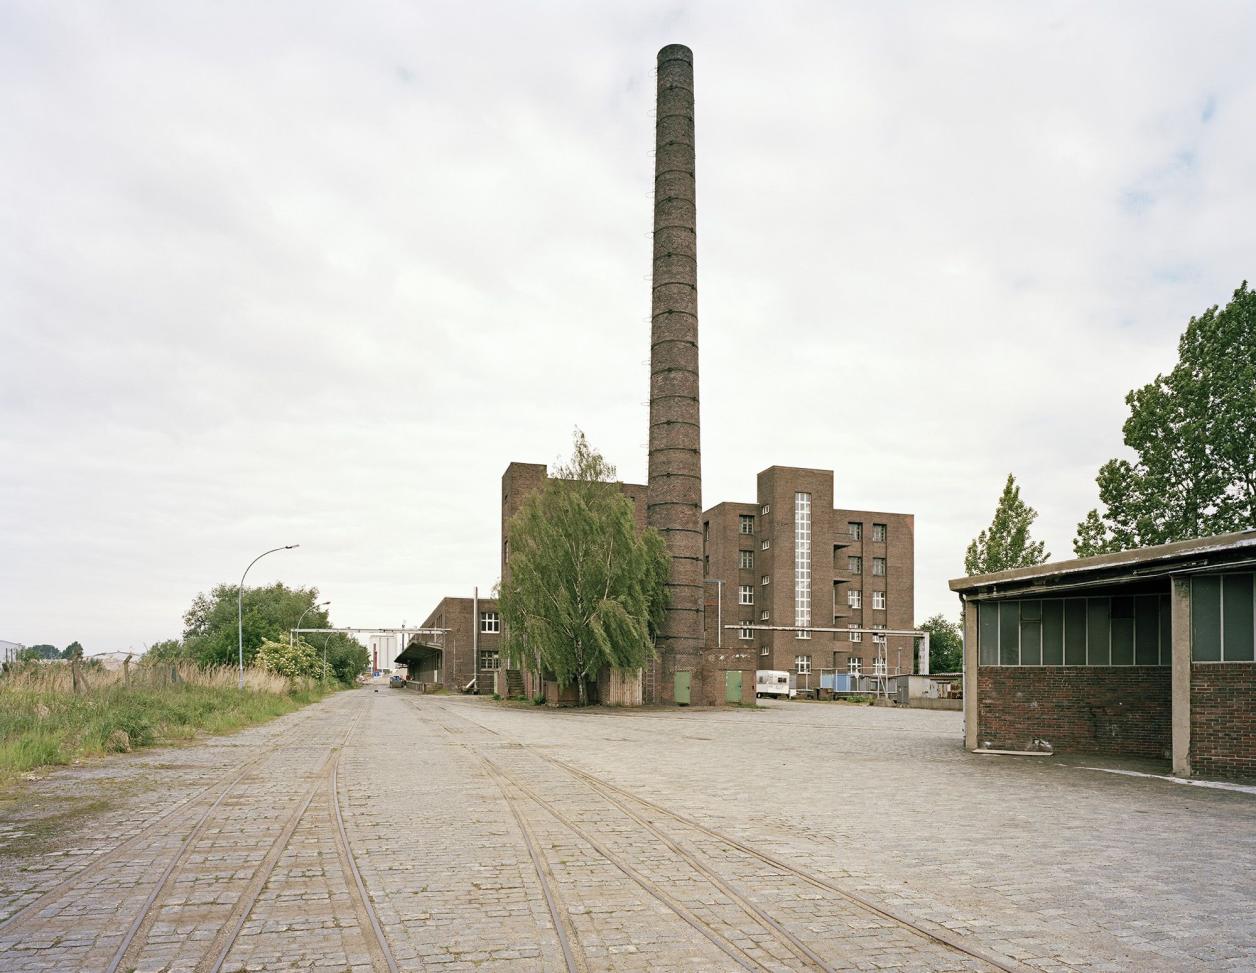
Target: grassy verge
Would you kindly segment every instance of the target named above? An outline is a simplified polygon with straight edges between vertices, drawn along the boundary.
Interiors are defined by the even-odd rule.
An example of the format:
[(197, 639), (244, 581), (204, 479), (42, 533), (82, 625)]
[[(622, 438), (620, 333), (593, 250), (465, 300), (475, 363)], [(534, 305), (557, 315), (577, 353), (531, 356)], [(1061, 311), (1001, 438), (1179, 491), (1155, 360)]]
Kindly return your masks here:
[(122, 674), (84, 670), (85, 687), (78, 694), (72, 690), (68, 666), (33, 665), (0, 678), (0, 785), (41, 766), (67, 764), (79, 758), (186, 740), (202, 734), (227, 733), (289, 713), (322, 697), (328, 691), (312, 681), (294, 681), (264, 673), (249, 672), (245, 690), (236, 689), (234, 672), (167, 666), (152, 670), (133, 669), (124, 683)]

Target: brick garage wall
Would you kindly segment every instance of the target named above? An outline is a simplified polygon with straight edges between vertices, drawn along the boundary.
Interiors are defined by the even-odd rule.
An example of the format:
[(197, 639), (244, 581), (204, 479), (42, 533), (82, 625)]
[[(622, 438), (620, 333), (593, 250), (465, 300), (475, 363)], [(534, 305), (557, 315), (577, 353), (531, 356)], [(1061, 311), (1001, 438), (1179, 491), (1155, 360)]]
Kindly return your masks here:
[(1048, 741), (1057, 752), (1082, 752), (1162, 758), (1171, 750), (1171, 671), (1169, 667), (983, 667), (978, 670), (978, 747), (989, 741), (993, 748), (1025, 750), (1036, 737)]
[(1193, 775), (1256, 779), (1256, 663), (1193, 663), (1191, 682), (1191, 767)]

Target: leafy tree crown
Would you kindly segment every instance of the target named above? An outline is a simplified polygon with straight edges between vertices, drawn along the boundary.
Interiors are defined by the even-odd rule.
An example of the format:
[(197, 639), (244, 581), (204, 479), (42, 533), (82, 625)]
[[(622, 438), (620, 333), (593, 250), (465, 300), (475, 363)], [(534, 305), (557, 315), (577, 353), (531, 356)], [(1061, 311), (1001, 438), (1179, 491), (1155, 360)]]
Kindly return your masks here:
[(964, 561), (965, 572), (969, 576), (996, 572), (1018, 567), (1031, 566), (1046, 562), (1050, 556), (1045, 550), (1045, 542), (1035, 542), (1029, 532), (1038, 512), (1023, 501), (1013, 475), (1009, 474), (1000, 498), (990, 527), (981, 531), (967, 548)]

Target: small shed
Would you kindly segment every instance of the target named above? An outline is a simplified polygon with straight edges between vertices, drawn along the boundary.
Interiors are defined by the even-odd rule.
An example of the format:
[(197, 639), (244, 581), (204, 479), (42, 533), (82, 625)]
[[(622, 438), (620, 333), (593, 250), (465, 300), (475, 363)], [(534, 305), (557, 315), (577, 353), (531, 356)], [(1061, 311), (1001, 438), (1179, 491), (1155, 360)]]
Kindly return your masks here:
[(964, 656), (965, 738), (968, 749), (1027, 750), (1049, 744), (1053, 750), (1171, 759), (1174, 774), (1256, 779), (1256, 530), (952, 580), (964, 606)]

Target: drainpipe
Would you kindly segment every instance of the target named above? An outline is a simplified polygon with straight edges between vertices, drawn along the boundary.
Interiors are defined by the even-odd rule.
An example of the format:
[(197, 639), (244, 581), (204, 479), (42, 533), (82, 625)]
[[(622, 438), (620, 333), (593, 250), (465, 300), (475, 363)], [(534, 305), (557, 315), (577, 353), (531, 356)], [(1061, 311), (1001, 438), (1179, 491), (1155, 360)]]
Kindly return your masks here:
[[(472, 669), (473, 677), (478, 680), (478, 645), (479, 623), (478, 598), (478, 585), (473, 590), (472, 635)], [(476, 689), (478, 694), (480, 688), (477, 682)]]

